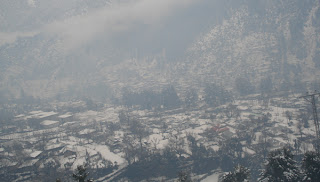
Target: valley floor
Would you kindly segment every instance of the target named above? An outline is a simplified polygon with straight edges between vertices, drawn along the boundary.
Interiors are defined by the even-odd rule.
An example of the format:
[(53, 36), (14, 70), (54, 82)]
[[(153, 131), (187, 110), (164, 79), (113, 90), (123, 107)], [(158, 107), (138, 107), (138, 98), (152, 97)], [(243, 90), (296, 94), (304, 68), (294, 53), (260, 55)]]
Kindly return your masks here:
[[(34, 111), (17, 116), (11, 126), (4, 127), (0, 134), (1, 177), (9, 176), (13, 181), (26, 181), (34, 179), (40, 174), (34, 171), (67, 170), (75, 170), (78, 165), (87, 165), (96, 181), (111, 181), (122, 172), (129, 162), (139, 160), (139, 153), (129, 159), (128, 146), (142, 147), (151, 153), (161, 153), (169, 147), (175, 149), (177, 157), (192, 158), (194, 154), (188, 136), (192, 136), (199, 147), (204, 147), (213, 152), (218, 153), (224, 148), (225, 142), (238, 137), (241, 144), (242, 157), (260, 154), (262, 145), (268, 143), (267, 151), (290, 145), (298, 155), (313, 148), (312, 141), (315, 135), (314, 125), (310, 117), (304, 122), (301, 117), (301, 113), (306, 113), (309, 104), (293, 95), (286, 97), (261, 98), (258, 94), (250, 96), (213, 108), (201, 104), (190, 108), (181, 108), (169, 110), (141, 110), (110, 105), (94, 110), (89, 110), (81, 112), (64, 112), (50, 111), (56, 114), (49, 118), (38, 116), (49, 112), (39, 111)], [(146, 133), (139, 138), (139, 131), (135, 133), (134, 128), (129, 122), (138, 121), (139, 126), (143, 128)], [(220, 173), (214, 173), (200, 180), (204, 182), (217, 180)], [(121, 112), (126, 114), (128, 118), (121, 118)], [(42, 122), (44, 121), (58, 121), (56, 122)], [(99, 171), (96, 175), (93, 171)]]

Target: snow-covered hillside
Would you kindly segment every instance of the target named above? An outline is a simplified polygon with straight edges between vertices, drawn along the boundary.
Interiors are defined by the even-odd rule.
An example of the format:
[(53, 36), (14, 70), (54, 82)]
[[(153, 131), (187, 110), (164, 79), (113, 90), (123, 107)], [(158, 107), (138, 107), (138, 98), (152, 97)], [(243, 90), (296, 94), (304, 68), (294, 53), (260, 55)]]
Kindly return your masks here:
[(318, 53), (320, 49), (319, 44), (320, 36), (314, 32), (319, 32), (318, 19), (314, 18), (319, 16), (319, 2), (315, 1), (300, 8), (296, 2), (284, 3), (267, 2), (262, 10), (252, 10), (248, 6), (244, 5), (230, 13), (230, 18), (226, 19), (220, 24), (215, 26), (209, 31), (200, 36), (196, 42), (192, 45), (188, 51), (188, 59), (191, 63), (185, 66), (189, 68), (189, 74), (204, 80), (208, 80), (232, 87), (236, 78), (241, 77), (249, 78), (252, 82), (257, 84), (264, 78), (271, 77), (278, 88), (286, 82), (294, 86), (296, 80), (302, 80), (303, 83), (314, 81), (318, 81), (319, 72), (317, 66), (320, 59)]
[[(175, 33), (177, 40), (170, 40), (174, 42), (185, 42), (178, 39), (180, 34), (184, 34), (187, 30), (171, 28), (173, 23), (178, 23), (174, 18), (160, 23), (158, 27), (147, 24), (142, 27), (144, 20), (137, 19), (138, 23), (131, 27), (130, 32), (111, 34), (107, 29), (105, 33), (98, 31), (97, 36), (91, 37), (90, 29), (86, 29), (79, 32), (69, 30), (67, 24), (77, 20), (84, 19), (73, 26), (81, 27), (83, 22), (90, 22), (96, 15), (107, 16), (110, 8), (114, 2), (101, 0), (94, 3), (87, 1), (73, 1), (54, 3), (47, 1), (25, 1), (23, 6), (16, 1), (6, 1), (2, 7), (1, 22), (1, 34), (9, 41), (0, 45), (0, 61), (1, 67), (0, 80), (1, 99), (19, 98), (22, 93), (39, 98), (52, 98), (63, 95), (69, 97), (77, 96), (93, 97), (98, 94), (88, 93), (91, 88), (102, 91), (107, 89), (109, 94), (118, 93), (124, 86), (137, 90), (147, 89), (158, 90), (167, 85), (175, 85), (179, 92), (184, 92), (187, 87), (193, 87), (199, 90), (207, 83), (214, 83), (223, 85), (229, 89), (234, 89), (235, 80), (240, 77), (245, 77), (255, 84), (259, 84), (263, 78), (272, 78), (275, 90), (297, 87), (304, 88), (311, 87), (314, 83), (318, 84), (320, 52), (319, 22), (320, 6), (318, 1), (288, 1), (279, 0), (270, 2), (260, 1), (237, 1), (230, 4), (218, 1), (214, 2), (204, 1), (204, 5), (211, 6), (216, 12), (206, 9), (202, 12), (207, 16), (198, 16), (196, 20), (185, 17), (196, 24), (197, 21), (204, 21), (208, 28), (197, 27), (189, 37), (194, 43), (179, 46), (189, 48), (185, 50), (185, 54), (174, 60), (169, 56), (170, 49), (165, 47), (160, 51), (150, 52), (149, 48), (158, 44), (166, 34), (157, 32), (164, 30)], [(190, 6), (187, 12), (199, 12), (199, 2)], [(35, 19), (31, 24), (25, 19), (18, 19), (17, 16)], [(61, 36), (53, 32), (67, 30)], [(119, 23), (128, 23), (122, 16)], [(27, 26), (39, 27), (30, 31)], [(82, 36), (87, 36), (94, 40), (87, 41), (88, 37), (78, 38)], [(42, 16), (35, 16), (42, 12)], [(105, 19), (98, 18), (98, 22)], [(154, 31), (157, 27), (161, 30)], [(124, 9), (120, 7), (119, 11)]]

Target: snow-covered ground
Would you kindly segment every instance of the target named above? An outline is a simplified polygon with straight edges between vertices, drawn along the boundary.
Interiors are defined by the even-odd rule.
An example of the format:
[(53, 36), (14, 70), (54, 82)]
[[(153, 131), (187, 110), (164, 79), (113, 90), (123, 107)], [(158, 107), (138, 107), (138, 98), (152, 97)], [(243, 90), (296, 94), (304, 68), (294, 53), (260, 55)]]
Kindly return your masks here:
[(215, 173), (211, 175), (200, 181), (203, 182), (218, 182), (219, 178), (219, 175), (221, 175), (221, 173)]
[[(312, 121), (309, 121), (311, 127), (307, 128), (302, 127), (301, 134), (297, 127), (299, 120), (298, 116), (300, 107), (295, 107), (295, 99), (290, 97), (284, 101), (279, 98), (272, 98), (267, 107), (257, 100), (238, 100), (219, 107), (219, 112), (215, 111), (215, 108), (206, 108), (202, 111), (194, 110), (195, 111), (178, 110), (174, 112), (160, 112), (161, 120), (159, 120), (159, 111), (156, 115), (153, 111), (143, 110), (128, 110), (128, 114), (134, 117), (141, 122), (142, 126), (149, 131), (149, 136), (143, 139), (143, 145), (148, 146), (152, 150), (158, 150), (163, 149), (170, 143), (170, 139), (175, 138), (184, 140), (184, 150), (189, 156), (191, 152), (187, 146), (188, 142), (186, 136), (191, 135), (200, 143), (207, 147), (217, 151), (221, 148), (221, 143), (228, 138), (238, 136), (238, 132), (243, 130), (255, 137), (253, 137), (250, 145), (243, 141), (243, 150), (249, 155), (255, 154), (256, 152), (253, 146), (264, 140), (265, 138), (273, 144), (272, 149), (288, 145), (294, 146), (296, 140), (300, 139), (301, 135), (307, 138), (301, 143), (300, 152), (313, 149), (311, 142), (308, 138), (313, 138), (315, 133)], [(112, 107), (108, 106), (98, 111), (91, 110), (77, 113), (68, 113), (68, 117), (73, 115), (73, 121), (61, 122), (54, 120), (39, 120), (40, 124), (45, 125), (58, 125), (51, 128), (31, 128), (25, 131), (19, 132), (14, 132), (0, 135), (1, 142), (0, 155), (9, 156), (8, 167), (18, 163), (13, 158), (18, 152), (8, 146), (17, 145), (22, 145), (23, 149), (23, 153), (30, 157), (23, 162), (20, 167), (32, 166), (46, 155), (46, 160), (55, 159), (54, 161), (59, 163), (61, 168), (68, 166), (72, 169), (89, 161), (95, 167), (107, 167), (103, 161), (115, 162), (119, 165), (126, 165), (125, 156), (123, 149), (123, 138), (128, 132), (128, 126), (121, 124), (118, 117), (121, 107)], [(227, 116), (224, 110), (228, 108), (229, 104), (233, 104), (240, 114), (239, 116)], [(27, 115), (37, 116), (44, 115), (42, 111), (36, 111), (17, 116), (24, 122)], [(214, 173), (201, 181), (217, 181), (219, 173)], [(65, 116), (55, 112), (45, 112), (49, 116)], [(268, 123), (261, 122), (261, 118), (268, 115)], [(289, 119), (286, 114), (287, 111), (293, 113), (292, 118)], [(286, 106), (279, 105), (282, 101), (286, 103)], [(168, 127), (164, 129), (162, 124), (165, 123)], [(216, 118), (211, 118), (211, 114), (215, 114)], [(215, 137), (211, 139), (208, 135), (214, 135)], [(15, 142), (19, 144), (10, 144)], [(300, 106), (304, 103), (299, 103)]]

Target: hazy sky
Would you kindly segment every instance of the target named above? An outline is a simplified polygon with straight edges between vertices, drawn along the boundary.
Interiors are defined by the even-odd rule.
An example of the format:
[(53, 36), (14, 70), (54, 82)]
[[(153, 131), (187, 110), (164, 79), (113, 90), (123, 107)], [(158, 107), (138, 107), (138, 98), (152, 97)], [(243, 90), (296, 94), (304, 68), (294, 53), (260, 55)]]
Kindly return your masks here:
[[(188, 7), (193, 4), (199, 2), (199, 0), (130, 0), (128, 1), (111, 1), (111, 3), (107, 3), (104, 7), (90, 9), (85, 13), (73, 15), (63, 19), (59, 19), (49, 22), (44, 22), (40, 27), (36, 27), (31, 31), (26, 31), (17, 29), (15, 32), (4, 32), (0, 30), (0, 40), (2, 43), (7, 42), (11, 43), (19, 36), (31, 36), (37, 33), (43, 33), (49, 36), (54, 36), (62, 40), (66, 49), (76, 48), (93, 40), (99, 39), (102, 35), (104, 38), (112, 36), (119, 33), (129, 32), (139, 27), (144, 27), (150, 29), (156, 30), (163, 26), (163, 22), (172, 17), (175, 12)], [(26, 0), (29, 7), (24, 7), (30, 11), (34, 11), (34, 16), (41, 16), (41, 11), (36, 11), (41, 1), (33, 0)], [(21, 22), (27, 24), (29, 22)], [(59, 7), (58, 4), (55, 8)], [(57, 3), (61, 3), (58, 0)], [(64, 6), (63, 2), (61, 6)]]

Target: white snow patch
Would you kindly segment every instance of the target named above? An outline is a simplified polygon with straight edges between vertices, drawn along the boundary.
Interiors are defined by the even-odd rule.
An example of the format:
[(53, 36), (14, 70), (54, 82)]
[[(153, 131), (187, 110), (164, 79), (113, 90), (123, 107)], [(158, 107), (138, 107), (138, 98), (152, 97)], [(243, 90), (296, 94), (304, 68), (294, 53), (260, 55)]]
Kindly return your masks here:
[(39, 124), (46, 126), (56, 124), (60, 122), (58, 121), (49, 120), (45, 120), (43, 121)]
[(211, 148), (215, 151), (217, 151), (221, 148), (217, 145), (213, 145), (215, 146), (211, 146)]
[(72, 116), (71, 114), (67, 114), (66, 112), (66, 114), (58, 116), (59, 118), (63, 119), (68, 118)]
[(28, 161), (27, 161), (23, 163), (20, 167), (20, 168), (32, 166), (37, 162), (40, 160), (38, 159), (33, 159)]
[[(156, 141), (156, 139), (158, 143), (157, 144), (157, 149), (164, 149), (166, 145), (167, 145), (169, 140), (167, 139), (163, 139), (163, 137), (159, 134), (153, 134), (149, 136), (150, 141), (148, 142)], [(153, 144), (152, 145), (153, 147)]]
[(115, 161), (119, 164), (121, 164), (125, 162), (125, 160), (117, 154), (114, 153), (110, 151), (108, 147), (107, 146), (97, 145), (98, 146), (93, 146), (96, 151), (100, 152), (103, 158), (112, 162), (116, 162)]
[(218, 182), (219, 177), (220, 173), (215, 173), (211, 175), (200, 181), (203, 182)]
[(243, 151), (244, 151), (249, 154), (253, 155), (257, 153), (253, 150), (246, 147), (243, 147)]
[(42, 153), (42, 151), (35, 151), (31, 153), (30, 156), (31, 157), (33, 158), (38, 156), (38, 155)]
[(92, 133), (96, 131), (93, 129), (85, 129), (81, 131), (78, 133), (81, 135)]

